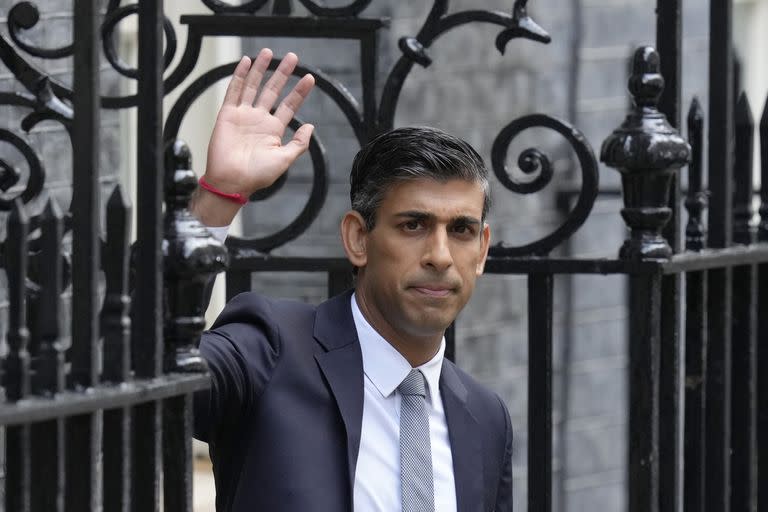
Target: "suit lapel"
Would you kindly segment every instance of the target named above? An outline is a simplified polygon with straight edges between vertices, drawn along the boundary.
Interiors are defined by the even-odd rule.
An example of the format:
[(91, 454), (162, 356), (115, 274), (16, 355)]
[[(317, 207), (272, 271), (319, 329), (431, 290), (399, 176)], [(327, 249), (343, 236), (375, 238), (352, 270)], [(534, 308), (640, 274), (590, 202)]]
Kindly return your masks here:
[(347, 440), (347, 456), (350, 490), (350, 505), (352, 501), (352, 491), (354, 484), (354, 476), (360, 443), (363, 408), (363, 380), (362, 355), (350, 307), (351, 291), (330, 299), (318, 307), (315, 320), (314, 333), (315, 338), (326, 351), (315, 355), (316, 360), (325, 378), (334, 397), (345, 428)]
[(445, 361), (441, 372), (440, 387), (441, 395), (443, 400), (451, 445), (458, 512), (473, 512), (486, 509), (483, 500), (483, 481), (482, 448), (478, 430), (477, 421), (467, 407), (467, 391), (456, 373), (452, 363)]

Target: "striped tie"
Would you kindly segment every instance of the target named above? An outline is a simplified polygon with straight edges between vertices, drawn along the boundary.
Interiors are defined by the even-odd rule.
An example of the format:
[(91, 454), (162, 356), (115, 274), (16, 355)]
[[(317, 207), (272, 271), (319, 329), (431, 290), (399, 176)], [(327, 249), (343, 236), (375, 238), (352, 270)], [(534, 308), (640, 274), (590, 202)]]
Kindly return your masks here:
[(429, 423), (425, 400), (426, 393), (424, 377), (420, 371), (412, 370), (398, 387), (402, 397), (400, 419), (400, 448), (401, 466), (400, 471), (402, 512), (434, 512), (434, 498)]

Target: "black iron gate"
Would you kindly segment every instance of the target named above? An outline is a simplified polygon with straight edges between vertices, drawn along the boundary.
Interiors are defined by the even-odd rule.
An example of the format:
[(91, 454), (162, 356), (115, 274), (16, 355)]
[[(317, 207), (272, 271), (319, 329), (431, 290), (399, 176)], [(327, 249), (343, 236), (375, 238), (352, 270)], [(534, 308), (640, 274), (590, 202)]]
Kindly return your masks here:
[[(482, 22), (500, 26), (495, 46), (501, 51), (515, 37), (546, 43), (551, 38), (527, 13), (525, 0), (516, 0), (511, 14), (481, 10), (448, 13), (448, 0), (436, 0), (417, 35), (399, 40), (402, 53), (376, 95), (377, 36), (386, 21), (358, 17), (371, 0), (357, 0), (341, 7), (326, 7), (309, 0), (299, 0), (312, 16), (293, 17), (291, 0), (274, 0), (271, 17), (254, 15), (267, 1), (254, 0), (235, 7), (216, 0), (202, 0), (213, 14), (181, 17), (189, 35), (180, 64), (163, 79), (168, 54), (176, 48), (172, 28), (163, 19), (162, 0), (121, 6), (118, 0), (108, 0), (102, 21), (96, 0), (75, 1), (73, 47), (36, 48), (22, 34), (37, 22), (36, 7), (20, 1), (7, 12), (10, 41), (0, 36), (0, 58), (27, 92), (0, 92), (0, 104), (22, 106), (31, 112), (20, 124), (27, 131), (43, 120), (60, 121), (72, 136), (74, 200), (65, 213), (50, 199), (41, 213), (31, 216), (24, 205), (43, 192), (44, 166), (26, 140), (0, 128), (0, 139), (19, 150), (30, 167), (26, 185), (17, 185), (18, 173), (3, 161), (0, 166), (1, 208), (10, 212), (2, 254), (9, 300), (0, 421), (5, 430), (5, 510), (157, 510), (162, 494), (166, 510), (191, 510), (191, 393), (208, 385), (205, 368), (193, 345), (203, 327), (204, 289), (211, 276), (227, 267), (227, 296), (251, 289), (251, 275), (258, 272), (309, 271), (327, 273), (329, 295), (351, 285), (348, 262), (334, 258), (280, 258), (268, 253), (304, 233), (322, 207), (327, 187), (323, 148), (316, 138), (309, 147), (315, 173), (310, 199), (294, 222), (274, 235), (256, 239), (229, 237), (225, 250), (191, 217), (185, 206), (196, 184), (187, 147), (175, 140), (184, 114), (206, 88), (232, 72), (235, 62), (212, 68), (186, 88), (162, 125), (161, 98), (183, 82), (197, 62), (203, 39), (221, 36), (263, 36), (349, 39), (360, 44), (362, 103), (322, 71), (301, 66), (295, 74), (314, 73), (319, 87), (342, 110), (359, 144), (392, 125), (400, 91), (413, 65), (429, 66), (429, 47), (444, 33), (462, 24)], [(519, 183), (504, 167), (509, 146), (522, 131), (535, 126), (559, 132), (575, 151), (583, 179), (574, 208), (555, 232), (522, 247), (493, 246), (486, 272), (527, 275), (529, 330), (529, 439), (528, 510), (552, 510), (552, 328), (554, 276), (616, 273), (629, 279), (629, 361), (628, 506), (631, 511), (689, 510), (736, 511), (768, 507), (768, 373), (756, 371), (768, 366), (768, 187), (762, 186), (759, 226), (753, 226), (752, 149), (755, 129), (744, 94), (736, 101), (731, 34), (731, 1), (711, 0), (709, 131), (704, 145), (703, 108), (695, 101), (688, 118), (689, 145), (676, 133), (681, 124), (681, 0), (658, 1), (657, 49), (641, 48), (634, 57), (629, 87), (635, 104), (625, 123), (602, 144), (602, 161), (621, 171), (625, 221), (631, 233), (616, 259), (555, 258), (549, 254), (584, 224), (599, 192), (596, 159), (586, 140), (572, 125), (540, 113), (512, 121), (497, 135), (492, 152), (493, 171), (505, 189), (522, 194), (538, 192), (552, 180), (552, 163), (538, 149), (525, 150), (517, 165), (534, 179)], [(99, 109), (138, 108), (138, 230), (131, 254), (130, 210), (119, 188), (110, 196), (102, 223), (99, 192)], [(139, 12), (139, 67), (132, 70), (117, 59), (111, 38), (117, 22)], [(99, 96), (99, 50), (103, 43), (108, 61), (120, 73), (138, 80), (137, 95)], [(36, 69), (26, 54), (47, 59), (74, 55), (74, 86), (69, 88)], [(768, 183), (768, 113), (760, 124), (762, 183)], [(689, 162), (688, 187), (684, 200), (677, 170)], [(680, 236), (682, 204), (689, 212), (684, 241)], [(703, 151), (708, 152), (708, 189), (704, 189)], [(64, 309), (65, 289), (71, 289), (71, 311)], [(64, 315), (71, 315), (71, 335), (62, 328)], [(448, 353), (455, 354), (451, 331)]]

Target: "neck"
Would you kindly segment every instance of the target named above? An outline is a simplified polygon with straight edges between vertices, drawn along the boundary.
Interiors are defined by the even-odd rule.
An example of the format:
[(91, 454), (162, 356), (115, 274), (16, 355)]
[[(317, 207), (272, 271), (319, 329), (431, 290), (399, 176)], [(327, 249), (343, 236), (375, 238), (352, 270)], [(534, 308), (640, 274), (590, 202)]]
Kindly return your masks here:
[(354, 293), (357, 304), (366, 320), (373, 328), (380, 335), (406, 359), (413, 368), (417, 367), (429, 361), (438, 353), (445, 332), (424, 335), (416, 335), (404, 332), (386, 320), (377, 308), (373, 307), (371, 303), (367, 298), (364, 291), (359, 286)]

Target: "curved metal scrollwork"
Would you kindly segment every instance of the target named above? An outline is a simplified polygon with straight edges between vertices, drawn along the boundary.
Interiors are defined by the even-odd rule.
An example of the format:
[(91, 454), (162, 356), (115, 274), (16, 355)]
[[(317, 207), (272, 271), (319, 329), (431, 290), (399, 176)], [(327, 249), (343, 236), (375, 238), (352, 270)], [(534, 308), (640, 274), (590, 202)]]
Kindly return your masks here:
[(577, 231), (587, 218), (597, 197), (599, 181), (597, 163), (593, 150), (583, 134), (568, 123), (543, 114), (531, 114), (515, 120), (503, 128), (492, 145), (492, 169), (502, 185), (513, 192), (528, 194), (540, 191), (550, 183), (553, 177), (553, 166), (548, 157), (540, 151), (534, 148), (525, 149), (518, 158), (518, 166), (523, 173), (531, 175), (538, 173), (533, 180), (522, 182), (513, 179), (507, 169), (505, 163), (509, 147), (514, 139), (525, 130), (532, 128), (544, 128), (554, 130), (565, 138), (574, 151), (580, 165), (582, 181), (581, 188), (576, 205), (561, 225), (552, 233), (536, 241), (522, 246), (508, 247), (501, 242), (491, 248), (490, 255), (498, 257), (508, 257), (528, 255), (545, 255)]
[(327, 7), (310, 0), (299, 0), (301, 4), (305, 6), (311, 13), (317, 16), (338, 17), (349, 17), (358, 15), (362, 11), (371, 3), (371, 0), (354, 0), (351, 4), (339, 7)]
[(71, 44), (57, 48), (44, 48), (36, 46), (27, 40), (21, 32), (31, 29), (40, 21), (40, 14), (36, 5), (31, 2), (25, 1), (12, 6), (8, 14), (8, 21), (9, 35), (16, 45), (31, 55), (41, 58), (48, 59), (56, 59), (66, 57), (73, 54), (73, 45)]
[[(293, 76), (300, 77), (310, 72), (315, 78), (316, 87), (330, 97), (338, 106), (347, 119), (361, 145), (365, 138), (365, 129), (360, 108), (357, 101), (343, 84), (318, 69), (306, 66), (298, 65), (293, 72)], [(233, 62), (213, 68), (200, 76), (183, 91), (169, 112), (164, 129), (164, 137), (167, 142), (177, 137), (183, 117), (194, 102), (200, 95), (218, 80), (231, 76), (238, 62)], [(277, 58), (273, 58), (268, 69), (274, 71), (281, 60)]]
[[(23, 31), (33, 28), (40, 20), (39, 10), (35, 4), (25, 0), (13, 6), (8, 14), (9, 35), (18, 48), (31, 55), (46, 59), (58, 59), (73, 55), (73, 48), (71, 44), (56, 48), (43, 48), (35, 45), (24, 37)], [(48, 76), (18, 54), (14, 48), (0, 34), (0, 58), (28, 90), (32, 91), (36, 82), (43, 78), (48, 81), (48, 85), (55, 96), (62, 99), (71, 100), (73, 96), (72, 88)], [(107, 60), (118, 73), (128, 78), (138, 79), (138, 72), (120, 59), (114, 46), (114, 32), (120, 21), (138, 11), (138, 4), (120, 6), (120, 0), (109, 0), (101, 30), (103, 49)], [(177, 38), (172, 24), (169, 19), (164, 18), (164, 30), (166, 41), (166, 49), (164, 53), (164, 63), (166, 68), (171, 64), (177, 48)], [(138, 105), (138, 96), (134, 94), (123, 96), (101, 96), (102, 107), (112, 109), (128, 108)], [(198, 55), (194, 55), (193, 61), (185, 60), (178, 65), (188, 72), (194, 65)], [(170, 92), (179, 82), (165, 84), (165, 93)], [(188, 42), (189, 48), (199, 54), (199, 47), (194, 47), (197, 41)]]
[[(29, 175), (25, 189), (18, 195), (12, 198), (4, 198), (0, 197), (0, 211), (9, 211), (13, 208), (14, 198), (19, 197), (26, 203), (41, 193), (45, 178), (45, 171), (35, 151), (19, 136), (5, 129), (0, 129), (0, 141), (7, 143), (16, 148), (24, 156), (29, 168)], [(7, 192), (11, 187), (17, 184), (20, 178), (20, 173), (4, 160), (0, 159), (0, 188), (3, 192)]]
[[(126, 6), (120, 7), (108, 12), (104, 19), (102, 26), (102, 43), (105, 56), (110, 63), (117, 72), (126, 77), (134, 79), (138, 79), (138, 70), (130, 67), (121, 60), (117, 54), (114, 44), (114, 30), (119, 23), (128, 16), (134, 14), (138, 14), (138, 4), (132, 4)], [(163, 21), (163, 26), (166, 42), (166, 46), (164, 52), (164, 68), (168, 68), (175, 55), (177, 46), (177, 41), (175, 31), (169, 19), (166, 16)]]
[(403, 54), (393, 67), (384, 85), (380, 104), (378, 122), (380, 130), (387, 130), (393, 127), (395, 113), (400, 94), (406, 78), (415, 63), (427, 68), (433, 61), (426, 51), (441, 35), (456, 27), (475, 22), (491, 23), (506, 28), (496, 38), (496, 48), (503, 54), (507, 43), (514, 38), (523, 38), (548, 44), (552, 38), (527, 14), (526, 5), (528, 0), (516, 0), (511, 15), (496, 11), (468, 10), (448, 15), (448, 0), (436, 0), (425, 22), (415, 37), (404, 37), (400, 39), (399, 46)]
[[(347, 5), (338, 7), (328, 7), (312, 0), (298, 0), (311, 14), (320, 17), (352, 17), (356, 16), (370, 4), (372, 0), (355, 0), (351, 3)], [(201, 0), (212, 12), (233, 14), (231, 13), (252, 14), (264, 6), (268, 0), (252, 0), (239, 4), (232, 4), (219, 0)], [(290, 0), (279, 0), (275, 2), (275, 11), (281, 13), (290, 13), (292, 10)]]
[[(406, 79), (414, 64), (426, 67), (432, 63), (428, 48), (444, 34), (457, 27), (476, 22), (488, 23), (502, 27), (494, 42), (501, 54), (512, 39), (521, 38), (548, 44), (550, 37), (527, 13), (527, 0), (516, 0), (510, 13), (473, 9), (449, 13), (449, 0), (434, 0), (430, 12), (416, 35), (401, 38), (399, 45), (402, 54), (386, 77), (378, 102), (365, 113), (353, 95), (339, 82), (317, 69), (299, 65), (293, 74), (297, 76), (310, 72), (315, 76), (318, 89), (330, 97), (344, 114), (361, 145), (373, 134), (392, 128), (399, 97)], [(583, 189), (575, 208), (563, 225), (548, 237), (523, 247), (509, 248), (498, 245), (492, 249), (493, 255), (508, 256), (528, 253), (541, 254), (550, 250), (582, 224), (594, 201), (597, 179), (594, 155), (583, 137), (570, 126), (547, 116), (527, 116), (512, 123), (500, 133), (494, 145), (494, 170), (504, 186), (518, 193), (534, 193), (545, 187), (552, 180), (553, 168), (546, 156), (537, 150), (529, 148), (520, 155), (518, 165), (522, 171), (535, 176), (530, 182), (516, 182), (505, 172), (503, 163), (508, 146), (521, 130), (534, 126), (549, 128), (561, 133), (575, 149), (582, 167)], [(33, 110), (22, 122), (22, 128), (28, 130), (43, 120), (55, 120), (71, 128), (72, 112), (66, 101), (74, 97), (71, 88), (50, 78), (18, 54), (15, 48), (37, 57), (52, 59), (71, 56), (72, 44), (53, 49), (34, 46), (24, 35), (40, 22), (40, 13), (34, 2), (24, 1), (13, 6), (8, 15), (10, 37), (16, 48), (0, 35), (0, 58), (30, 93), (0, 93), (0, 103), (20, 105)], [(294, 238), (306, 230), (317, 215), (327, 195), (327, 165), (321, 141), (313, 136), (310, 147), (314, 176), (309, 199), (300, 214), (288, 226), (276, 233), (256, 239), (230, 239), (230, 246), (268, 252)], [(193, 102), (215, 82), (230, 75), (236, 63), (230, 63), (211, 69), (192, 82), (181, 94), (169, 113), (164, 132), (165, 141), (176, 138), (182, 121)], [(112, 67), (121, 75), (131, 79), (138, 78), (138, 71), (121, 60), (115, 47), (114, 34), (121, 21), (138, 11), (137, 1), (121, 7), (121, 0), (108, 0), (101, 33), (104, 54)], [(186, 46), (177, 66), (168, 73), (164, 85), (165, 95), (182, 84), (197, 63), (203, 38), (209, 36), (207, 22), (189, 24)], [(355, 17), (371, 4), (371, 0), (348, 0), (339, 6), (329, 7), (319, 0), (297, 0), (317, 19)], [(253, 14), (267, 4), (267, 0), (200, 0), (214, 13), (224, 15), (235, 13)], [(138, 105), (138, 95), (102, 96), (102, 107), (112, 109), (130, 108)], [(177, 49), (177, 41), (173, 26), (166, 17), (164, 24), (166, 44), (164, 63), (168, 69)], [(0, 162), (0, 189), (14, 187), (19, 174), (4, 162)], [(263, 200), (276, 194), (286, 182), (284, 176), (270, 187), (252, 197), (251, 201)], [(290, 14), (293, 0), (273, 0), (274, 14)], [(34, 194), (43, 186), (32, 174), (22, 199)], [(290, 126), (295, 130), (301, 122), (294, 120)], [(278, 59), (273, 59), (269, 69), (277, 67)], [(25, 153), (31, 169), (35, 166)], [(371, 112), (375, 118), (367, 119), (367, 112)]]
[[(298, 216), (285, 227), (276, 233), (258, 238), (240, 238), (231, 236), (227, 238), (226, 245), (233, 249), (251, 249), (264, 253), (268, 253), (277, 248), (296, 238), (308, 229), (321, 210), (327, 196), (328, 188), (328, 177), (326, 152), (319, 138), (314, 133), (310, 140), (309, 149), (313, 171), (312, 187), (307, 201)], [(277, 181), (274, 185), (251, 200), (262, 200), (272, 196), (283, 184)], [(302, 121), (294, 117), (288, 126), (294, 131), (302, 125)]]
[(218, 0), (202, 0), (202, 3), (206, 5), (212, 11), (216, 13), (237, 13), (252, 14), (265, 5), (268, 0), (250, 0), (238, 5), (234, 5)]

